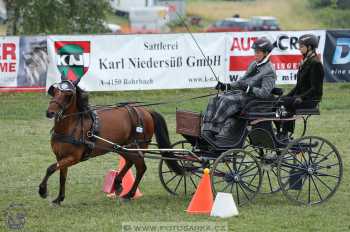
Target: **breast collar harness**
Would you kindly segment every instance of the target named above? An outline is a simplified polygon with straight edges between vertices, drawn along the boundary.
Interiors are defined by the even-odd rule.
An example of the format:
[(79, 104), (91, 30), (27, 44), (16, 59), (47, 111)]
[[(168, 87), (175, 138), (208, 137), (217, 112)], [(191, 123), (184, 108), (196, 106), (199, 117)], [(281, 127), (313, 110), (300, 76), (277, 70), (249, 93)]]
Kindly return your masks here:
[[(87, 136), (87, 133), (92, 133), (96, 135), (100, 134), (99, 133), (100, 125), (100, 120), (96, 111), (89, 111), (89, 114), (88, 114), (92, 121), (91, 127), (87, 131), (84, 127), (84, 118), (86, 114), (80, 114), (79, 113), (77, 122), (72, 132), (68, 135), (55, 132), (54, 132), (53, 128), (52, 131), (51, 129), (52, 135), (51, 139), (62, 143), (67, 143), (75, 146), (79, 146), (83, 145), (85, 146), (85, 150), (81, 161), (83, 161), (89, 159), (92, 151), (95, 147), (95, 138), (91, 138)], [(80, 129), (79, 138), (76, 138), (75, 135), (79, 127), (80, 124)]]

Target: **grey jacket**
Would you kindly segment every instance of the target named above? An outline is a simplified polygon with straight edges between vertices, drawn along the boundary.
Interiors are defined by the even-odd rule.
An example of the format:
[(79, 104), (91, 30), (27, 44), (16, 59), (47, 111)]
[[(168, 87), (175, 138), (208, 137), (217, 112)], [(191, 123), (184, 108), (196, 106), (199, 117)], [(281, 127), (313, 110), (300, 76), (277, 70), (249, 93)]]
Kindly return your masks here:
[(261, 64), (257, 65), (256, 61), (252, 62), (249, 66), (246, 72), (242, 78), (238, 81), (230, 84), (233, 89), (237, 88), (240, 82), (244, 82), (248, 84), (251, 89), (248, 95), (252, 97), (263, 98), (267, 98), (271, 96), (271, 91), (275, 86), (275, 82), (277, 78), (274, 68), (269, 60)]

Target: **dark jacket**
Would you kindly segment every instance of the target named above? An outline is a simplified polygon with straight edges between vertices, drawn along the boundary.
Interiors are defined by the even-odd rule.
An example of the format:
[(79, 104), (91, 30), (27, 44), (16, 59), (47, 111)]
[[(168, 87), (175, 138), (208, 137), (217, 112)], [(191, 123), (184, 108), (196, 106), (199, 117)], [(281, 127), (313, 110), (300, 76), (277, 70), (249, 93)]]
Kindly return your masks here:
[(297, 83), (295, 87), (286, 95), (292, 97), (302, 97), (302, 100), (321, 100), (323, 92), (323, 87), (324, 71), (322, 63), (318, 59), (316, 55), (315, 55), (304, 61), (304, 63), (300, 65), (297, 75)]

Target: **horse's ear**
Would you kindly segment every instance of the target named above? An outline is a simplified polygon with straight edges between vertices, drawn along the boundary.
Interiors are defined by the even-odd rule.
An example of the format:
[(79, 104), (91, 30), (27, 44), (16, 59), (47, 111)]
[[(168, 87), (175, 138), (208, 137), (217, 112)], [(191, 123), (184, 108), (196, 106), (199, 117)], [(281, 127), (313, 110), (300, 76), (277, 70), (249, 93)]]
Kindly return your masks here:
[(48, 90), (48, 94), (52, 97), (54, 96), (54, 89), (55, 89), (54, 85), (51, 85)]

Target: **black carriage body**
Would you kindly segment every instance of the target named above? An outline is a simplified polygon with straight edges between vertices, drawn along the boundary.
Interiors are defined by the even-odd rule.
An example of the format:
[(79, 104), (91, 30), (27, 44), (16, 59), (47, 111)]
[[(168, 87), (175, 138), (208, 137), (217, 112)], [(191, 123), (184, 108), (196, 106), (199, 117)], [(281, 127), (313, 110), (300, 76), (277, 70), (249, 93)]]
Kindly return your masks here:
[[(202, 114), (194, 112), (181, 110), (176, 110), (176, 132), (186, 139), (178, 142), (172, 146), (189, 149), (203, 160), (199, 162), (188, 160), (185, 155), (179, 161), (186, 174), (171, 176), (167, 182), (163, 173), (168, 173), (172, 170), (163, 170), (165, 166), (162, 160), (160, 164), (159, 172), (162, 183), (171, 194), (178, 194), (178, 190), (183, 180), (185, 193), (193, 193), (202, 173), (203, 169), (207, 167), (211, 169), (212, 186), (214, 191), (231, 192), (238, 205), (242, 205), (253, 200), (257, 193), (264, 193), (268, 194), (280, 191), (294, 202), (309, 205), (322, 203), (331, 197), (339, 186), (342, 176), (342, 163), (339, 153), (333, 144), (322, 138), (314, 136), (304, 136), (307, 129), (307, 123), (310, 115), (320, 115), (318, 107), (313, 109), (299, 109), (292, 115), (285, 114), (284, 109), (277, 105), (275, 99), (271, 101), (257, 101), (249, 103), (236, 118), (240, 122), (235, 125), (236, 136), (231, 138), (231, 143), (224, 146), (218, 146), (213, 140), (201, 137)], [(300, 136), (296, 140), (280, 138), (278, 132), (274, 126), (274, 122), (284, 122), (302, 118), (303, 124), (303, 130)], [(177, 176), (181, 179), (171, 188), (169, 183)], [(192, 190), (186, 189), (186, 179), (192, 186)]]

